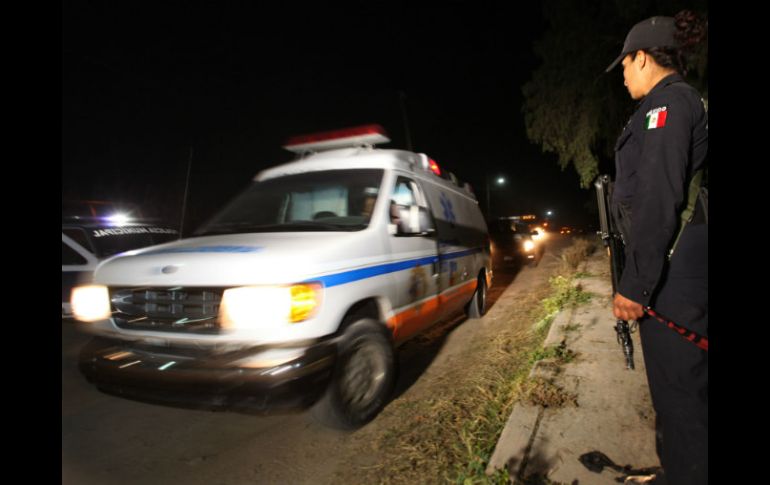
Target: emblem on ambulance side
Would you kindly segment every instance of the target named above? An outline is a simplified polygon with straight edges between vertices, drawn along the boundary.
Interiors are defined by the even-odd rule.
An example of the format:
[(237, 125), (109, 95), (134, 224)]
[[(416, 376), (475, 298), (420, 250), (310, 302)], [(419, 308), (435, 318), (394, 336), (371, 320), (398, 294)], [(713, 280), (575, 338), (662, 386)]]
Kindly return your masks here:
[(454, 214), (451, 200), (442, 192), (440, 198), (440, 202), (442, 207), (444, 218), (446, 221), (454, 223), (456, 220), (455, 214)]

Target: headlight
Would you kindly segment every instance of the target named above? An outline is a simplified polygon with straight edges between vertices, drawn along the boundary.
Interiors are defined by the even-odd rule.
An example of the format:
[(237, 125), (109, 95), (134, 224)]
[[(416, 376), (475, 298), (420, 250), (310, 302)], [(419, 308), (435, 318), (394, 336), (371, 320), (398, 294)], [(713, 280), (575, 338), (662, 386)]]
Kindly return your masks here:
[(535, 245), (533, 241), (529, 240), (528, 240), (524, 242), (524, 250), (528, 252), (534, 249)]
[(257, 286), (233, 288), (224, 291), (220, 311), (220, 320), (223, 328), (242, 329), (256, 329), (277, 323), (295, 323), (303, 321), (313, 316), (320, 307), (322, 296), (322, 286), (318, 284), (297, 284), (297, 285), (277, 287), (273, 286)]
[(314, 315), (316, 311), (320, 306), (322, 295), (322, 287), (318, 284), (299, 284), (289, 287), (290, 295), (290, 302), (289, 321), (292, 323), (300, 322), (309, 318)]
[(72, 308), (73, 313), (76, 319), (87, 322), (91, 322), (109, 318), (111, 314), (109, 295), (107, 287), (100, 285), (87, 285), (73, 288), (71, 300)]

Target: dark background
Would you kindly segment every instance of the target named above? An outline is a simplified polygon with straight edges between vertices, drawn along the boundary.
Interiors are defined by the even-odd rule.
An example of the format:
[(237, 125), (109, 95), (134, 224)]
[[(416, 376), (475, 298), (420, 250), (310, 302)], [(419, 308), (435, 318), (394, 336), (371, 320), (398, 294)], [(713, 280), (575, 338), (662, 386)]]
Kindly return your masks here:
[(580, 189), (578, 177), (571, 168), (561, 172), (554, 157), (527, 141), (524, 130), (521, 87), (538, 63), (531, 46), (547, 26), (537, 1), (529, 5), (495, 4), (457, 0), (420, 6), (388, 2), (367, 2), (348, 8), (311, 7), (301, 4), (259, 6), (243, 3), (170, 2), (154, 5), (72, 2), (63, 3), (63, 92), (62, 199), (105, 199), (139, 204), (147, 215), (159, 216), (179, 226), (188, 163), (191, 159), (185, 234), (191, 231), (246, 185), (259, 170), (293, 159), (281, 146), (288, 136), (370, 123), (383, 124), (392, 141), (382, 148), (408, 148), (407, 126), (414, 151), (425, 153), (472, 185), (485, 210), (485, 177), (506, 176), (507, 185), (491, 190), (492, 215), (555, 212), (554, 224), (595, 225), (592, 192)]

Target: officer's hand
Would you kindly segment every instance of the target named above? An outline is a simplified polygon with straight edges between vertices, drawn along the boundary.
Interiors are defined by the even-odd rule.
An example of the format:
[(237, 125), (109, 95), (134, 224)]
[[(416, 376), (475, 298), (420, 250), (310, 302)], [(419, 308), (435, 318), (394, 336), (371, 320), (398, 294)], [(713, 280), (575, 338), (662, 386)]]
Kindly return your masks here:
[(640, 319), (644, 314), (642, 305), (627, 298), (616, 292), (613, 302), (613, 313), (616, 318), (628, 321)]

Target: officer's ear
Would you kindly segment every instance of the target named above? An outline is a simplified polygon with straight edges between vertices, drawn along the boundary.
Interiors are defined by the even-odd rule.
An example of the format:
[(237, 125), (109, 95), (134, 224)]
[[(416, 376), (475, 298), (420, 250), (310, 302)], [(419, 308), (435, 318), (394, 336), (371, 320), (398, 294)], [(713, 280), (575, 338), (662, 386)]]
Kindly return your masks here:
[(635, 54), (633, 62), (636, 63), (636, 67), (640, 70), (646, 66), (649, 60), (646, 52), (642, 50), (637, 50)]

